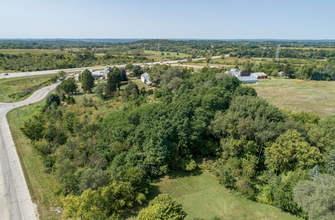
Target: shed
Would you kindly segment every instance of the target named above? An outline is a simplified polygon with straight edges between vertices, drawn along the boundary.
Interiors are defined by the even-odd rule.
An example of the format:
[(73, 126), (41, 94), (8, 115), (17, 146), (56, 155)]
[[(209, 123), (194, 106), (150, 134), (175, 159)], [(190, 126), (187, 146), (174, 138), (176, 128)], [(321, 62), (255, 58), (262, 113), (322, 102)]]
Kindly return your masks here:
[(250, 76), (254, 76), (258, 78), (259, 79), (266, 79), (268, 77), (267, 74), (266, 74), (263, 72), (257, 72), (255, 73), (251, 73)]
[(237, 77), (241, 82), (246, 83), (258, 83), (258, 79), (254, 76), (243, 76), (241, 77)]

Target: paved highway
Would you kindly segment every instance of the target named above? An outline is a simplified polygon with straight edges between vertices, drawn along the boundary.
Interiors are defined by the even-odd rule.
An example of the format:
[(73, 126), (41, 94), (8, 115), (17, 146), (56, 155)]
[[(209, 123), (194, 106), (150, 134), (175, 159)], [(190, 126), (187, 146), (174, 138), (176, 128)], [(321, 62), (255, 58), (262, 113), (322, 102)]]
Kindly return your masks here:
[(32, 201), (30, 195), (16, 150), (9, 128), (6, 118), (6, 113), (12, 109), (42, 100), (50, 91), (56, 87), (59, 83), (57, 83), (39, 90), (34, 93), (26, 100), (14, 103), (0, 103), (0, 220), (33, 220), (38, 219), (36, 205)]
[[(94, 70), (103, 69), (106, 67), (104, 66), (99, 66), (97, 67), (87, 67), (79, 68), (63, 69), (53, 70), (37, 71), (29, 72), (30, 77), (31, 76), (35, 75), (39, 75), (54, 74), (61, 70), (65, 71), (66, 72), (74, 72), (81, 71), (84, 69), (92, 69)], [(27, 73), (25, 72), (19, 72), (17, 73), (8, 73), (8, 75), (0, 74), (0, 79), (2, 78), (6, 78), (23, 77), (27, 76)], [(163, 64), (175, 64), (179, 62), (186, 62), (186, 60), (176, 60), (174, 61), (164, 61)], [(146, 63), (147, 65), (162, 64), (158, 62), (155, 62), (151, 63)], [(192, 59), (192, 61), (203, 60), (206, 58), (198, 58), (196, 59)], [(221, 57), (222, 56), (213, 56), (212, 59), (217, 59)], [(125, 65), (114, 65), (117, 67), (125, 67)], [(133, 64), (136, 65), (141, 65), (141, 66), (143, 65), (139, 63), (137, 64)]]

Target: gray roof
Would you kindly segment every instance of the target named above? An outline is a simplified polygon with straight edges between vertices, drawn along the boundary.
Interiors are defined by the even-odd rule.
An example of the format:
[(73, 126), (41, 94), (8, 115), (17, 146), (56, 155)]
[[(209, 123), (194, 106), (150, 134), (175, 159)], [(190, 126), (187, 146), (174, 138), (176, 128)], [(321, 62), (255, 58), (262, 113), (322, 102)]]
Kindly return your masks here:
[(257, 73), (252, 73), (249, 75), (254, 76), (266, 76), (268, 75), (263, 72), (255, 72)]
[(147, 73), (145, 73), (140, 76), (144, 78), (149, 78), (149, 74)]
[(237, 77), (238, 79), (244, 83), (254, 83), (258, 82), (258, 79), (256, 77), (252, 76), (243, 76), (241, 77)]

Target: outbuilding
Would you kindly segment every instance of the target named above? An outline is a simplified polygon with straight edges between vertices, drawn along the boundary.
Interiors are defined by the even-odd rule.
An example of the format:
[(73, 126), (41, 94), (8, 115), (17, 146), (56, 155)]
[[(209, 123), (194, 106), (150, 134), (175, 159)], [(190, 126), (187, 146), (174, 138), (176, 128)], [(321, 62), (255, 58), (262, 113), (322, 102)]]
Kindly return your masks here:
[(259, 79), (266, 79), (268, 77), (267, 74), (266, 74), (263, 72), (257, 72), (255, 73), (251, 73), (250, 76), (253, 76), (258, 78)]
[(240, 77), (236, 77), (243, 83), (258, 83), (258, 79), (254, 76), (244, 76)]

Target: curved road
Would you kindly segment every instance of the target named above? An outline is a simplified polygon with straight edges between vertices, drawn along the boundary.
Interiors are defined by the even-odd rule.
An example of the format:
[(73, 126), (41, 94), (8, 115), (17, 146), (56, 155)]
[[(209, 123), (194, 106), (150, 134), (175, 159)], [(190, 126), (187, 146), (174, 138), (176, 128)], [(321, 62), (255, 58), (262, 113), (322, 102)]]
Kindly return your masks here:
[(60, 83), (57, 83), (50, 86), (42, 88), (34, 93), (28, 98), (26, 100), (14, 103), (0, 103), (0, 220), (33, 220), (38, 219), (36, 209), (36, 205), (32, 201), (30, 195), (16, 150), (9, 128), (6, 117), (6, 113), (12, 109), (32, 103), (40, 101), (53, 89)]

